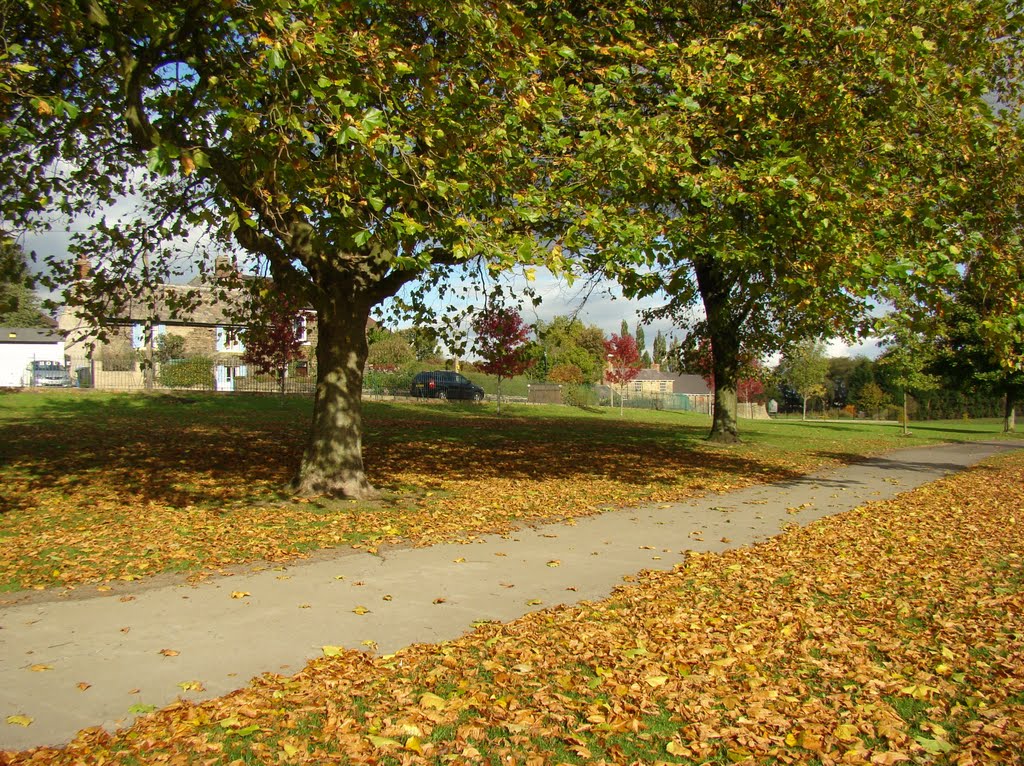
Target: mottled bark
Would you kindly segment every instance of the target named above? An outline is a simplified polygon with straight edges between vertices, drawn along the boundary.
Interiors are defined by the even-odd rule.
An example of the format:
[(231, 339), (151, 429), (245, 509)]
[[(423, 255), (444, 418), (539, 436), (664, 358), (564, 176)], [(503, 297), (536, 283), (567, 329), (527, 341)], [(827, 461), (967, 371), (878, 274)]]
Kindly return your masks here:
[(705, 310), (707, 331), (711, 345), (714, 380), (714, 408), (711, 432), (708, 437), (709, 441), (720, 443), (736, 443), (740, 441), (737, 420), (737, 394), (739, 373), (740, 337), (739, 329), (746, 317), (737, 314), (730, 302), (730, 293), (733, 281), (716, 262), (709, 260), (694, 262), (699, 290)]
[(730, 387), (716, 385), (714, 395), (714, 409), (712, 429), (708, 437), (709, 441), (720, 443), (737, 443), (741, 441), (739, 435), (737, 421), (737, 393), (735, 383)]
[(360, 499), (374, 498), (379, 495), (366, 478), (362, 454), (361, 398), (364, 366), (368, 350), (365, 331), (370, 309), (369, 301), (351, 289), (324, 290), (316, 304), (318, 327), (317, 364), (317, 383), (312, 425), (307, 445), (293, 486), (297, 494), (305, 496), (326, 495)]
[(1006, 393), (1004, 403), (1004, 424), (1003, 428), (1004, 432), (1015, 432), (1015, 414), (1016, 398), (1011, 392)]

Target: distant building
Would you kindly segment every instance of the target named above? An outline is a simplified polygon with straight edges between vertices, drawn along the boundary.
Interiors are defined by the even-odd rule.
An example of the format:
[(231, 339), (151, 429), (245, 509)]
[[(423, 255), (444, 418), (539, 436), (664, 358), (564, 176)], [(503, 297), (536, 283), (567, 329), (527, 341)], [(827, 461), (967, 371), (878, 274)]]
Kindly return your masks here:
[(66, 367), (64, 344), (62, 335), (50, 328), (28, 328), (0, 327), (0, 388), (33, 386), (32, 368), (34, 363), (43, 362), (57, 364), (62, 368)]

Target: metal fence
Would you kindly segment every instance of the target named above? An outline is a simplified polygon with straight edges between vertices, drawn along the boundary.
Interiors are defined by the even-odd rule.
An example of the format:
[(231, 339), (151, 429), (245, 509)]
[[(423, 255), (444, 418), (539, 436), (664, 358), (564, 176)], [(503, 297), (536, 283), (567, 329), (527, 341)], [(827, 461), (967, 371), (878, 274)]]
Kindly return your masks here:
[(85, 357), (66, 359), (66, 373), (60, 381), (39, 379), (30, 376), (26, 381), (27, 387), (73, 387), (117, 391), (159, 390), (285, 393), (314, 393), (316, 381), (315, 362), (299, 362), (290, 364), (283, 375), (258, 373), (254, 368), (234, 360), (199, 357), (154, 363), (152, 367), (135, 360), (107, 361)]

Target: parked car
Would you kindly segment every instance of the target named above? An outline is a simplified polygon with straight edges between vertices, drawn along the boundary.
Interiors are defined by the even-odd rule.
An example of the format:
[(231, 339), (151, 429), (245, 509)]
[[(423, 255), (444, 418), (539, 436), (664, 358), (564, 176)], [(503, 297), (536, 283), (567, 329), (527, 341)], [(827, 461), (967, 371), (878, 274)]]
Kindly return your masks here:
[(68, 370), (61, 362), (45, 360), (35, 360), (30, 363), (30, 385), (34, 387), (68, 387), (72, 385), (72, 380)]
[(419, 372), (413, 379), (410, 392), (412, 397), (448, 399), (469, 399), (475, 401), (481, 401), (484, 397), (484, 390), (459, 373), (448, 371)]

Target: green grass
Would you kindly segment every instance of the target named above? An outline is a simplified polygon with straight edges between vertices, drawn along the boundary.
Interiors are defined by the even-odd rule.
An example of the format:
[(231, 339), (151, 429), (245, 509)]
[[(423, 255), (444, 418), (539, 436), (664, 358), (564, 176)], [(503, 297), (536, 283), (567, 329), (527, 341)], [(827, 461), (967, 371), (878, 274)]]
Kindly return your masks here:
[(670, 501), (759, 482), (791, 479), (817, 468), (849, 462), (902, 447), (1002, 437), (1000, 420), (915, 423), (909, 437), (897, 425), (863, 422), (741, 420), (742, 445), (722, 446), (708, 443), (709, 417), (685, 412), (575, 407), (506, 403), (498, 417), (494, 403), (364, 402), (364, 452), (371, 481), (384, 491), (384, 499), (372, 504), (322, 498), (298, 504), (284, 490), (296, 468), (311, 417), (312, 398), (300, 395), (117, 393), (76, 390), (0, 394), (0, 493), (7, 507), (0, 517), (0, 591), (139, 577), (164, 571), (187, 572), (258, 559), (282, 560), (326, 547), (352, 544), (371, 549), (384, 542), (406, 539), (426, 544), (595, 512), (597, 508)]

